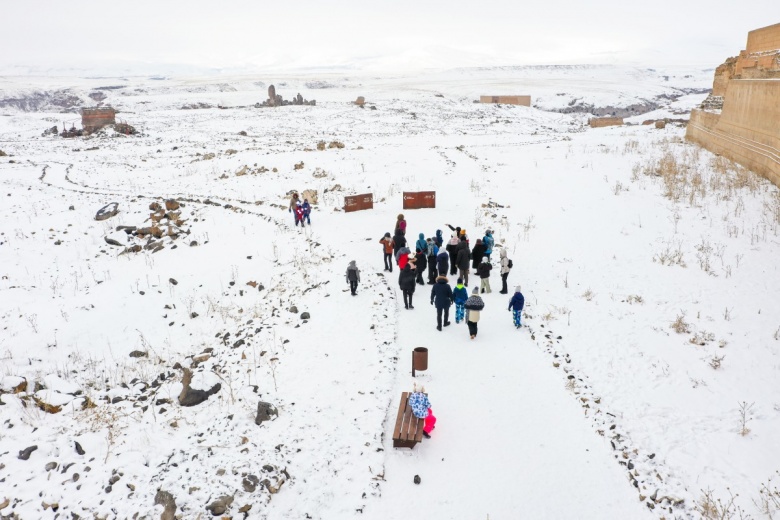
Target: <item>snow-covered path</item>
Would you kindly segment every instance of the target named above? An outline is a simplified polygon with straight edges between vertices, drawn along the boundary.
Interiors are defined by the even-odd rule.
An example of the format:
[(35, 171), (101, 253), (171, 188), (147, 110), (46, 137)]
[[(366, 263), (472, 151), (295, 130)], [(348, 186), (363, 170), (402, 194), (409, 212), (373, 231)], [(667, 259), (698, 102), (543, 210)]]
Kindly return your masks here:
[[(412, 451), (400, 449), (389, 452), (385, 478), (395, 484), (386, 488), (373, 517), (399, 518), (410, 517), (423, 508), (441, 518), (508, 518), (495, 513), (520, 510), (529, 518), (562, 518), (595, 517), (608, 510), (613, 518), (635, 518), (646, 514), (614, 462), (607, 441), (600, 439), (582, 418), (582, 409), (576, 404), (542, 351), (530, 339), (527, 327), (520, 330), (510, 342), (505, 332), (514, 326), (507, 308), (508, 297), (497, 292), (482, 296), (486, 303), (476, 340), (470, 340), (465, 323), (455, 324), (453, 306), (452, 325), (438, 332), (435, 327), (435, 310), (430, 304), (430, 286), (417, 286), (415, 310), (402, 310), (399, 320), (401, 352), (395, 395), (385, 445), (391, 446), (390, 438), (400, 392), (411, 389), (410, 359), (413, 346), (429, 347), (429, 369), (416, 379), (427, 387), (438, 422), (431, 440), (425, 440)], [(412, 476), (419, 474), (423, 484), (415, 487)]]

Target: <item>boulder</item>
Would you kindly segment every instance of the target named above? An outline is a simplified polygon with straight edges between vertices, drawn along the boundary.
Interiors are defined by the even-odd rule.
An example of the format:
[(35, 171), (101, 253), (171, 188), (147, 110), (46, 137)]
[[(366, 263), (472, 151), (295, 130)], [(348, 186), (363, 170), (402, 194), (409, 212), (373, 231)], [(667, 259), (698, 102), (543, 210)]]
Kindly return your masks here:
[(32, 452), (38, 449), (38, 445), (34, 445), (19, 451), (18, 456), (17, 458), (21, 460), (26, 460), (25, 461), (29, 459)]
[(301, 195), (304, 200), (308, 200), (310, 204), (314, 205), (318, 204), (318, 194), (317, 190), (308, 189), (303, 191)]
[(171, 493), (159, 489), (155, 495), (154, 504), (163, 506), (164, 510), (159, 520), (174, 520), (177, 507), (175, 501), (175, 499)]
[(113, 202), (99, 209), (95, 216), (95, 220), (101, 221), (106, 220), (114, 216), (118, 213), (118, 203)]
[(169, 199), (165, 201), (165, 207), (166, 211), (173, 211), (177, 210), (181, 207), (180, 206), (179, 202), (173, 199)]
[(230, 506), (235, 498), (226, 495), (221, 497), (209, 504), (206, 508), (213, 516), (219, 516), (224, 514), (229, 506)]
[(302, 320), (306, 320), (310, 319), (310, 313), (308, 312), (305, 312), (301, 313), (300, 317)]
[(271, 419), (272, 415), (278, 417), (278, 411), (275, 406), (269, 403), (260, 401), (258, 404), (256, 417), (255, 422), (257, 425), (261, 425), (264, 422)]
[(104, 237), (104, 241), (108, 244), (114, 246), (122, 247), (124, 245), (112, 238), (108, 237)]
[(182, 368), (184, 374), (182, 380), (183, 387), (178, 399), (181, 406), (186, 406), (186, 407), (198, 405), (206, 400), (212, 395), (218, 393), (221, 388), (221, 384), (218, 383), (208, 390), (194, 389), (190, 387), (192, 376), (192, 372), (186, 368)]
[(658, 129), (664, 129), (666, 125), (666, 122), (663, 120), (659, 120), (655, 122), (655, 128)]

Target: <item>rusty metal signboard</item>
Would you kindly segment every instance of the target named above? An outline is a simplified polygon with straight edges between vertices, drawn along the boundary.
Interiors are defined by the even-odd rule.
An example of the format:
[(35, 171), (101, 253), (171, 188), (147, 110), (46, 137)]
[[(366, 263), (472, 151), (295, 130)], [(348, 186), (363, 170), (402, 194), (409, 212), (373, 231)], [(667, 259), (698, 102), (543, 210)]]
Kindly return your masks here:
[(421, 192), (403, 192), (403, 209), (409, 209), (434, 208), (436, 207), (436, 191), (423, 191)]
[(345, 196), (344, 201), (344, 212), (350, 212), (369, 209), (373, 209), (373, 194), (369, 193), (368, 194), (364, 194), (349, 196)]

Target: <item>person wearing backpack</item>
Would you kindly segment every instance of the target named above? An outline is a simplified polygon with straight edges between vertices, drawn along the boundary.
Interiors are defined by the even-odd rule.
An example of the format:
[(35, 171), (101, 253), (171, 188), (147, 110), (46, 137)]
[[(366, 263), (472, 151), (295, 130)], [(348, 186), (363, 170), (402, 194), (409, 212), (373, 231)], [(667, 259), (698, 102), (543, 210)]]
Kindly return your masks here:
[(439, 248), (431, 237), (426, 240), (427, 245), (427, 249), (426, 256), (427, 254), (428, 276), (428, 284), (431, 285), (435, 283), (436, 274), (437, 268), (437, 257)]
[(384, 236), (378, 241), (383, 245), (384, 263), (384, 270), (387, 271), (392, 272), (393, 257), (394, 249), (395, 244), (389, 232), (386, 232)]
[(453, 299), (456, 308), (455, 317), (456, 324), (460, 323), (460, 321), (464, 320), (465, 312), (464, 304), (468, 298), (468, 293), (463, 284), (463, 279), (458, 277), (456, 287), (453, 291)]
[(521, 291), (521, 286), (516, 286), (515, 293), (509, 303), (508, 310), (513, 311), (513, 321), (516, 328), (519, 329), (521, 326), (521, 322), (522, 312), (524, 305), (524, 297)]
[(502, 248), (500, 254), (500, 271), (502, 282), (502, 290), (499, 292), (502, 294), (508, 294), (507, 281), (508, 275), (512, 267), (512, 260), (507, 258), (507, 252), (505, 248)]
[(360, 273), (359, 269), (356, 265), (356, 261), (354, 260), (350, 262), (348, 267), (346, 271), (346, 281), (350, 286), (351, 294), (356, 295), (357, 286), (360, 281)]

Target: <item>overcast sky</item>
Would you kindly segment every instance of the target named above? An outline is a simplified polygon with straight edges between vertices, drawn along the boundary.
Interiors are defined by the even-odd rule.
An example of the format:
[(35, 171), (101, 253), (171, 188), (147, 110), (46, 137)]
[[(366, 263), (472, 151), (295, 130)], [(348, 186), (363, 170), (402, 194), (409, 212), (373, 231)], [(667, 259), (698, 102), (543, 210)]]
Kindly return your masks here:
[(0, 73), (54, 73), (74, 68), (86, 73), (157, 74), (272, 71), (303, 69), (351, 68), (373, 71), (399, 71), (435, 67), (547, 64), (633, 64), (641, 66), (713, 68), (745, 47), (747, 31), (780, 22), (780, 0), (711, 1), (687, 0), (557, 0), (484, 2), (457, 0), (336, 1), (304, 0), (270, 2), (262, 0), (132, 0), (124, 2), (100, 0), (15, 0), (2, 2), (2, 29), (0, 33)]

